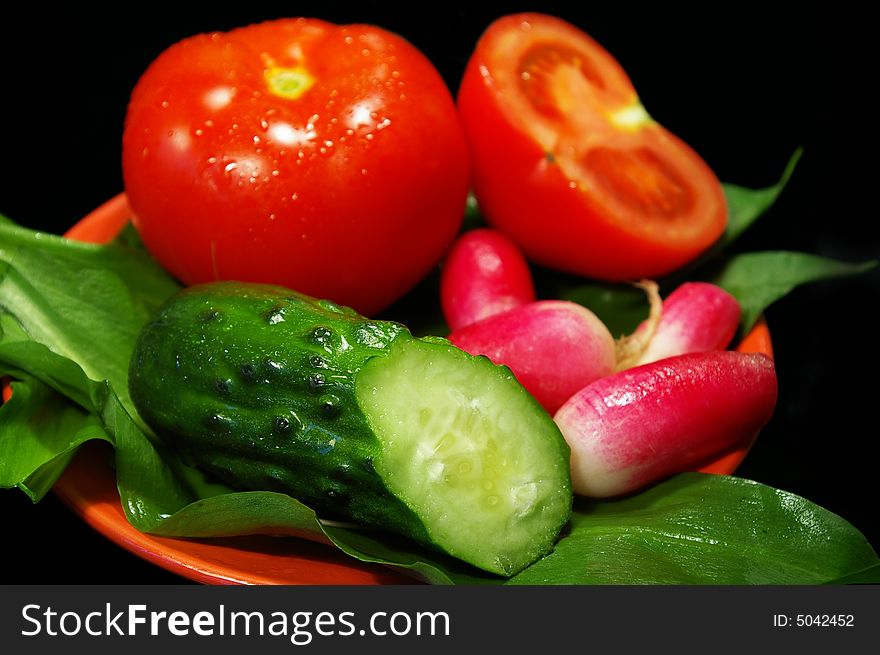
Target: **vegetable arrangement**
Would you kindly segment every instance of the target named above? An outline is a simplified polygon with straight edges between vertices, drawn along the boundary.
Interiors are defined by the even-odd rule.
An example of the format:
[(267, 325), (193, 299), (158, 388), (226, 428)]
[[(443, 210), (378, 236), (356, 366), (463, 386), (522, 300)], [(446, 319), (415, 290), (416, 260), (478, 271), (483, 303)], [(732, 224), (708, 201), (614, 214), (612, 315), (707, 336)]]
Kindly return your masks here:
[[(356, 558), (390, 564), (431, 582), (579, 583), (584, 582), (828, 582), (879, 565), (871, 546), (846, 522), (801, 498), (731, 477), (685, 474), (645, 487), (751, 438), (770, 417), (776, 397), (776, 377), (769, 357), (718, 351), (753, 324), (765, 307), (798, 283), (864, 270), (808, 255), (775, 252), (741, 256), (711, 274), (697, 254), (714, 255), (756, 219), (783, 187), (757, 192), (721, 185), (692, 151), (648, 119), (618, 65), (592, 41), (547, 16), (503, 18), (480, 42), (461, 89), (460, 108), (475, 169), (475, 192), (487, 219), (503, 231), (466, 231), (443, 264), (439, 294), (451, 331), (448, 338), (415, 339), (401, 324), (374, 320), (275, 286), (207, 285), (185, 290), (150, 258), (130, 231), (108, 246), (88, 246), (0, 224), (1, 369), (16, 380), (0, 426), (0, 483), (21, 488), (36, 500), (46, 493), (81, 443), (98, 438), (114, 444), (120, 496), (134, 526), (157, 534), (191, 536), (289, 531), (334, 544)], [(211, 259), (259, 244), (290, 245), (262, 228), (233, 234), (225, 208), (198, 199), (222, 180), (181, 168), (165, 183), (168, 161), (146, 161), (153, 149), (167, 153), (182, 128), (161, 124), (158, 142), (144, 145), (130, 136), (140, 120), (139, 104), (162, 108), (166, 88), (135, 97), (127, 131), (126, 188), (155, 186), (133, 213), (145, 245), (160, 262), (163, 246), (150, 245), (148, 221), (199, 225), (199, 256), (213, 277), (233, 277)], [(505, 80), (484, 53), (499, 37), (520, 39), (526, 22), (539, 34), (564, 36), (558, 50), (541, 41), (521, 45), (531, 80), (517, 87), (512, 103), (532, 104), (545, 123), (522, 153), (497, 151), (493, 170), (473, 117), (509, 135)], [(388, 252), (338, 274), (362, 285), (358, 293), (392, 293), (351, 302), (371, 313), (398, 297), (434, 266), (459, 225), (464, 203), (462, 184), (452, 184), (424, 207), (449, 206), (442, 246), (417, 248), (409, 275), (391, 269)], [(555, 291), (539, 295), (512, 237), (531, 259), (552, 268), (617, 279), (667, 273), (690, 261), (689, 278), (707, 274), (713, 285), (660, 280), (667, 297), (646, 302), (640, 290), (551, 274)], [(518, 234), (516, 225), (535, 221), (533, 198), (558, 199), (557, 216), (592, 226), (589, 238), (557, 226), (568, 251), (553, 258), (553, 247)], [(720, 196), (729, 213), (726, 231), (695, 239), (611, 231), (603, 225), (651, 224), (631, 217), (633, 206), (664, 214), (662, 224), (715, 225)], [(525, 193), (510, 224), (493, 171), (508, 175), (536, 165), (548, 174), (539, 196)], [(264, 61), (262, 71), (281, 69), (297, 101), (313, 87), (297, 61), (276, 67)], [(184, 196), (193, 210), (174, 216), (147, 204)], [(568, 102), (600, 107), (576, 125), (566, 124)], [(571, 502), (569, 472), (577, 494), (611, 496), (646, 489), (622, 499)], [(608, 140), (582, 152), (577, 135), (589, 127)], [(51, 440), (27, 427), (36, 415), (51, 416)], [(423, 181), (406, 156), (408, 144), (387, 160)], [(626, 535), (652, 535), (657, 547), (636, 553)], [(327, 251), (305, 250), (305, 269), (326, 261)], [(622, 136), (595, 126), (610, 111)], [(407, 205), (386, 220), (410, 220), (421, 210)], [(325, 185), (333, 178), (317, 165), (300, 164)], [(620, 270), (624, 253), (652, 268)], [(675, 200), (683, 176), (697, 199)], [(558, 124), (564, 139), (550, 147), (543, 138)], [(590, 195), (597, 170), (605, 185), (598, 200)], [(773, 566), (754, 566), (768, 549), (777, 554)], [(597, 268), (575, 270), (570, 250)], [(307, 276), (302, 282), (277, 281), (311, 294)], [(404, 221), (388, 231), (396, 238), (413, 228)], [(358, 254), (365, 240), (343, 228)], [(508, 366), (515, 375), (452, 346)], [(561, 172), (582, 185), (558, 187)], [(303, 29), (302, 21), (282, 24), (281, 32)], [(597, 78), (579, 58), (601, 64)], [(213, 227), (228, 246), (210, 245)], [(322, 269), (322, 280), (333, 286), (332, 266)], [(358, 28), (346, 28), (339, 39), (358, 38)], [(334, 31), (321, 23), (308, 38)], [(760, 277), (767, 269), (776, 273), (772, 286)], [(509, 462), (500, 469), (488, 465), (494, 457)], [(669, 170), (683, 159), (687, 175)], [(242, 198), (254, 197), (249, 176)], [(373, 271), (395, 278), (388, 287)], [(344, 217), (360, 212), (342, 203)], [(83, 298), (84, 283), (99, 291)], [(322, 294), (345, 303), (337, 290)], [(96, 349), (94, 330), (106, 337)], [(414, 539), (400, 542), (385, 530)], [(499, 498), (486, 484), (506, 490)]]

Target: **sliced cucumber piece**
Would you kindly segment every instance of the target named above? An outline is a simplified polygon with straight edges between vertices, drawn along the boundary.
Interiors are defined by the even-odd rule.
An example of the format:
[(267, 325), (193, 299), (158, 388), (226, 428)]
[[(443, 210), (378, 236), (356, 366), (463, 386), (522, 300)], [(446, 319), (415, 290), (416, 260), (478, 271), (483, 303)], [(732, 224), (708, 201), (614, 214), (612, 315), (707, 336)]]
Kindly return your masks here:
[(553, 420), (521, 386), (506, 367), (495, 366), (485, 357), (474, 357), (447, 344), (422, 340), (401, 340), (393, 344), (387, 356), (370, 359), (356, 377), (355, 398), (382, 446), (382, 454), (372, 463), (387, 488), (420, 518), (431, 541), (444, 551), (487, 570), (510, 576), (549, 551), (570, 513), (572, 499), (570, 481), (568, 448)]
[(402, 535), (497, 574), (512, 575), (549, 551), (570, 513), (571, 491), (568, 447), (552, 419), (516, 381), (509, 370), (463, 352), (442, 339), (417, 339), (401, 324), (371, 320), (336, 305), (275, 286), (221, 282), (191, 287), (174, 296), (144, 329), (133, 354), (129, 378), (131, 394), (142, 417), (166, 443), (190, 461), (236, 488), (279, 491), (302, 501), (324, 519), (352, 521), (361, 526)]

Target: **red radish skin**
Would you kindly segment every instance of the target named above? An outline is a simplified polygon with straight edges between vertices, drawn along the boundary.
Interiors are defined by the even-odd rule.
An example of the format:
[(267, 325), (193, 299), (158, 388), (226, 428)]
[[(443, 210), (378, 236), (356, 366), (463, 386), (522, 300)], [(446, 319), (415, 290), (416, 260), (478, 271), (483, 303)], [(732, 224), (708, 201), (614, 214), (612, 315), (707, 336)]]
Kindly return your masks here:
[(598, 378), (611, 374), (616, 364), (614, 340), (607, 328), (591, 311), (576, 303), (556, 300), (541, 300), (492, 316), (452, 333), (449, 337), (453, 344), (473, 355), (485, 355), (495, 363), (507, 365), (522, 384), (551, 415), (572, 395)]
[(611, 497), (631, 492), (676, 473), (693, 469), (707, 458), (756, 435), (772, 416), (777, 397), (777, 381), (773, 359), (762, 354), (725, 351), (714, 351), (677, 356), (622, 371), (594, 382), (577, 393), (559, 409), (554, 418), (571, 449), (572, 482), (575, 493), (592, 497)]
[(534, 285), (527, 262), (517, 246), (501, 232), (486, 228), (479, 228), (465, 233), (454, 243), (445, 259), (441, 274), (441, 302), (445, 319), (453, 332), (482, 319), (535, 301)]
[(741, 314), (739, 303), (731, 294), (716, 285), (702, 282), (688, 282), (680, 285), (663, 301), (661, 317), (654, 334), (648, 343), (647, 347), (633, 365), (647, 364), (664, 358), (683, 354), (725, 349), (729, 345), (737, 330)]

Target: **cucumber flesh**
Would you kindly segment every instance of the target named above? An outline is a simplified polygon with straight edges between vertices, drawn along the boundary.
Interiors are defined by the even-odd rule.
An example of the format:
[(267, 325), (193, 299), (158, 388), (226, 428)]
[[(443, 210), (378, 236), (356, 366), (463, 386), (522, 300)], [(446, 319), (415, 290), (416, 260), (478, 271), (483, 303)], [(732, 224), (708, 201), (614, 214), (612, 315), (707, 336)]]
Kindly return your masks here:
[(440, 341), (397, 340), (388, 356), (371, 358), (356, 376), (355, 398), (382, 446), (382, 453), (372, 463), (387, 488), (421, 519), (431, 541), (443, 551), (486, 570), (509, 577), (551, 550), (558, 533), (569, 517), (572, 502), (568, 448), (553, 420), (504, 367), (496, 366), (484, 357), (474, 357)]

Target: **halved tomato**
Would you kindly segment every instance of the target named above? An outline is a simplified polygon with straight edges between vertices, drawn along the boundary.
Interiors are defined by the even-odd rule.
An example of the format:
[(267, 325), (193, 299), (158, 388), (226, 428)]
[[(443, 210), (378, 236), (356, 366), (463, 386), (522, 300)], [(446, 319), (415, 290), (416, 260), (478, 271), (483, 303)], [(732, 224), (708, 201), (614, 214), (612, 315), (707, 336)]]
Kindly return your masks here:
[(685, 264), (717, 240), (726, 227), (727, 210), (722, 188), (714, 173), (693, 149), (649, 117), (630, 80), (616, 59), (588, 35), (561, 19), (535, 13), (508, 15), (494, 22), (481, 37), (467, 66), (457, 100), (471, 151), (475, 194), (488, 221), (516, 241), (530, 259), (550, 267), (592, 277), (617, 280), (661, 276)]

